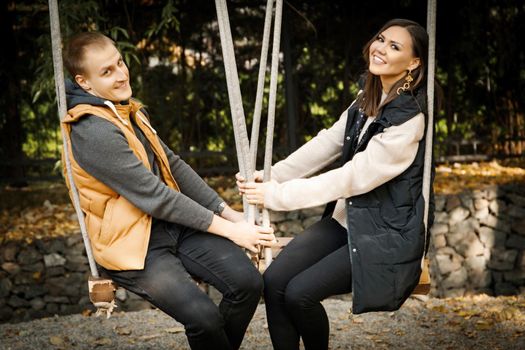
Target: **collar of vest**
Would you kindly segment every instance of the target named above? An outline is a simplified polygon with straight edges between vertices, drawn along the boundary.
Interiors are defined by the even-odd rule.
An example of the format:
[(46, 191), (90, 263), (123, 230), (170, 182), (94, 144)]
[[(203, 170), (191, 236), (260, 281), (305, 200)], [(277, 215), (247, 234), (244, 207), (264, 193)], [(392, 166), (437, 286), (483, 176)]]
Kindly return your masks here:
[(400, 125), (409, 120), (413, 117), (420, 113), (426, 113), (426, 93), (424, 88), (420, 88), (413, 94), (405, 92), (382, 108), (378, 117), (376, 120), (387, 127), (393, 125)]
[(69, 110), (67, 115), (63, 119), (63, 123), (73, 123), (77, 121), (81, 118), (88, 115), (94, 114), (94, 111), (102, 109), (111, 111), (114, 116), (123, 124), (127, 126), (130, 122), (130, 117), (136, 114), (139, 116), (146, 125), (150, 126), (143, 116), (143, 113), (139, 112), (143, 105), (139, 102), (131, 98), (128, 104), (114, 104), (109, 100), (104, 101), (105, 106), (95, 106), (87, 104), (80, 104)]

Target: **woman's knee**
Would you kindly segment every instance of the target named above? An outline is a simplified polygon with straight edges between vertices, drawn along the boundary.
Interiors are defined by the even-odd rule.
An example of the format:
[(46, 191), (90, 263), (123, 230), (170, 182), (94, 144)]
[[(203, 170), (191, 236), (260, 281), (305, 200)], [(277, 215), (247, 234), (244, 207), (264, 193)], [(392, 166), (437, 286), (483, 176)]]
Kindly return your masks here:
[(302, 310), (307, 308), (316, 303), (316, 301), (311, 298), (309, 292), (301, 286), (295, 283), (290, 283), (287, 287), (284, 293), (284, 299), (286, 307), (292, 310)]
[(270, 298), (274, 295), (279, 294), (283, 294), (290, 279), (285, 276), (289, 275), (284, 271), (283, 271), (273, 262), (263, 275), (264, 287), (264, 292), (265, 298)]

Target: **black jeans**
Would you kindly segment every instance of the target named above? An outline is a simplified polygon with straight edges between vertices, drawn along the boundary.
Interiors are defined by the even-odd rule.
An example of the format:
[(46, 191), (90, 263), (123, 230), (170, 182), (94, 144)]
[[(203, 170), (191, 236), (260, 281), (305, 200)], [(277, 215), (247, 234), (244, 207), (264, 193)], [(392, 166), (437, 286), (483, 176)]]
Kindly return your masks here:
[[(159, 221), (153, 226), (144, 270), (106, 271), (111, 278), (121, 286), (141, 296), (184, 325), (191, 349), (235, 349), (239, 348), (248, 325), (255, 311), (263, 290), (263, 279), (242, 249), (229, 240), (212, 234), (194, 230), (170, 223)], [(222, 293), (223, 298), (218, 307), (196, 284), (190, 276), (195, 276), (213, 286)]]
[(280, 350), (289, 349), (299, 349), (299, 342), (301, 336), (306, 350), (328, 349), (329, 329), (329, 322), (321, 301), (329, 296), (351, 292), (351, 269), (346, 230), (333, 219), (329, 218), (316, 223), (292, 240), (265, 272), (264, 277), (265, 288), (264, 292), (269, 330), (274, 349)]

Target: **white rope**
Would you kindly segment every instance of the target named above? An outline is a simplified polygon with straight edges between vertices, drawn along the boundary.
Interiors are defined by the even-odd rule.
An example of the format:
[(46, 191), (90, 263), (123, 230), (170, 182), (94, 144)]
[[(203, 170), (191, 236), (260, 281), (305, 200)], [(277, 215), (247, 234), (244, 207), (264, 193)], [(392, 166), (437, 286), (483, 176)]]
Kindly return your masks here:
[[(274, 0), (268, 0), (266, 7), (261, 55), (259, 63), (259, 71), (258, 75), (256, 97), (250, 141), (250, 153), (254, 169), (256, 169), (256, 163), (259, 133), (263, 98), (265, 81), (265, 76), (267, 65), (267, 57), (268, 53), (270, 32)], [(274, 39), (275, 41), (275, 34)]]
[[(269, 37), (274, 0), (267, 1), (260, 61), (254, 114), (252, 127), (251, 142), (245, 133), (246, 127), (244, 112), (242, 108), (242, 100), (234, 53), (228, 14), (226, 0), (215, 0), (216, 6), (227, 82), (228, 92), (232, 114), (237, 153), (241, 175), (248, 181), (253, 181), (253, 173), (255, 168), (263, 98), (267, 56), (269, 44)], [(279, 56), (282, 16), (282, 0), (277, 0), (275, 12), (275, 21), (273, 37), (272, 60), (268, 114), (264, 169), (264, 180), (269, 181), (272, 160), (273, 136), (274, 131), (276, 98), (278, 74)], [(271, 263), (272, 257), (271, 248), (265, 248), (264, 257), (266, 268)], [(266, 208), (263, 212), (263, 227), (270, 227), (270, 215)], [(255, 218), (255, 206), (248, 206), (248, 222), (253, 223)], [(246, 152), (246, 144), (250, 145)], [(246, 210), (245, 200), (243, 203)]]
[[(250, 157), (250, 147), (247, 132), (241, 92), (234, 52), (226, 0), (215, 0), (224, 62), (225, 68), (229, 99), (232, 116), (232, 122), (234, 129), (238, 162), (241, 175), (248, 181), (253, 181), (253, 175), (254, 169)], [(255, 205), (249, 205), (248, 211), (247, 221), (251, 223), (255, 222)]]
[[(428, 112), (427, 119), (427, 124), (425, 144), (425, 152), (423, 178), (423, 194), (425, 202), (424, 217), (425, 235), (424, 248), (426, 248), (429, 233), (428, 220), (429, 210), (430, 190), (433, 143), (434, 107), (434, 91), (435, 69), (436, 14), (436, 0), (428, 0), (427, 5), (427, 31), (429, 35), (428, 58), (427, 89)], [(425, 257), (425, 252), (422, 259), (422, 267)]]
[[(273, 139), (275, 120), (275, 115), (277, 88), (280, 41), (281, 33), (282, 13), (283, 1), (281, 0), (277, 0), (276, 3), (274, 29), (273, 38), (272, 59), (270, 85), (266, 138), (263, 181), (266, 182), (271, 180), (271, 172), (273, 148)], [(271, 248), (265, 248), (264, 253), (266, 268), (269, 267), (272, 260), (272, 252)], [(270, 215), (268, 209), (264, 208), (263, 211), (263, 227), (270, 227)]]
[(61, 39), (59, 16), (58, 5), (57, 0), (49, 0), (50, 28), (51, 32), (52, 48), (53, 63), (55, 83), (59, 118), (62, 135), (64, 156), (66, 168), (66, 175), (69, 181), (75, 210), (80, 227), (89, 263), (91, 275), (94, 277), (99, 277), (99, 275), (92, 252), (90, 240), (86, 228), (84, 220), (84, 215), (80, 207), (79, 197), (72, 174), (66, 135), (66, 131), (62, 123), (62, 119), (67, 115), (67, 109), (63, 69)]

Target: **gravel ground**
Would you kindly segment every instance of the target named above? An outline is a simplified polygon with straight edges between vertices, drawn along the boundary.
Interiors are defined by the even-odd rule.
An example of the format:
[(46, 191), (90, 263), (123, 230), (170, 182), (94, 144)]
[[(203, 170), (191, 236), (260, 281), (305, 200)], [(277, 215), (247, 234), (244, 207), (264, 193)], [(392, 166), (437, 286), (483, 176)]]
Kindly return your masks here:
[[(323, 302), (329, 315), (331, 325), (330, 349), (481, 349), (502, 350), (525, 349), (525, 295), (510, 297), (497, 297), (479, 296), (456, 299), (409, 299), (399, 311), (355, 315), (350, 314), (351, 302), (350, 298), (330, 299)], [(181, 325), (157, 310), (147, 310), (138, 312), (116, 312), (110, 319), (98, 318), (91, 316), (75, 315), (47, 318), (24, 323), (0, 325), (0, 349), (188, 349), (188, 345)], [(247, 332), (241, 349), (272, 349), (267, 329), (264, 306), (260, 304)]]

